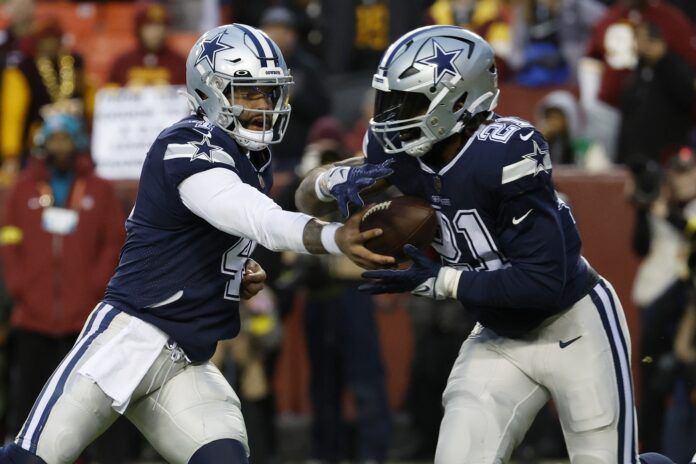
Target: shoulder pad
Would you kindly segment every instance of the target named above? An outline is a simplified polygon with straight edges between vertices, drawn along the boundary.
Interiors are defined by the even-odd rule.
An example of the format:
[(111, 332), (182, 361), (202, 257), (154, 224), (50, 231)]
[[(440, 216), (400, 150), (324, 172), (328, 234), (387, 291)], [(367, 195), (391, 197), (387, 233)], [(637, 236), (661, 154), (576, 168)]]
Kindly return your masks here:
[(235, 143), (230, 143), (220, 135), (213, 125), (197, 118), (189, 117), (176, 123), (163, 131), (157, 138), (166, 144), (164, 155), (165, 161), (181, 158), (186, 158), (191, 162), (199, 160), (210, 163), (220, 163), (236, 168), (235, 158), (240, 155)]
[(173, 135), (191, 133), (189, 134), (197, 133), (201, 136), (204, 135), (211, 137), (210, 133), (212, 132), (214, 126), (210, 123), (202, 120), (193, 116), (188, 116), (171, 125), (160, 134), (160, 138), (168, 137)]

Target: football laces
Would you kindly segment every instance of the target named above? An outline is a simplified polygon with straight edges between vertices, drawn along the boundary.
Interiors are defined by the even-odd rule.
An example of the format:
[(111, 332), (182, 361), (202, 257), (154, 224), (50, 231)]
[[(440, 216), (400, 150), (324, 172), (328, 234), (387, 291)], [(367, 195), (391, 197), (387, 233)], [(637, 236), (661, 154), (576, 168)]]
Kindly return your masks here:
[(389, 208), (392, 202), (391, 200), (388, 200), (373, 206), (366, 211), (361, 220), (362, 223), (369, 215), (370, 215), (378, 211), (384, 210)]

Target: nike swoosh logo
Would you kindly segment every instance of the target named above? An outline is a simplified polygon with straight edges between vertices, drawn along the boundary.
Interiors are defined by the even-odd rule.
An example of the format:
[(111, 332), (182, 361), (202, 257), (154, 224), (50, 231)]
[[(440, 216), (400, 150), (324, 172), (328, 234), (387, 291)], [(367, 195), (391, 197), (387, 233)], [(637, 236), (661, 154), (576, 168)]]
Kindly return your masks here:
[(533, 129), (532, 131), (525, 135), (520, 134), (520, 138), (524, 141), (526, 141), (530, 139), (530, 138), (534, 133)]
[(568, 346), (576, 341), (582, 337), (582, 335), (579, 336), (570, 340), (566, 342), (559, 340), (559, 347), (562, 349), (566, 348)]
[(523, 216), (518, 219), (518, 218), (513, 217), (512, 221), (513, 225), (517, 225), (523, 221), (533, 210), (533, 209), (528, 210)]

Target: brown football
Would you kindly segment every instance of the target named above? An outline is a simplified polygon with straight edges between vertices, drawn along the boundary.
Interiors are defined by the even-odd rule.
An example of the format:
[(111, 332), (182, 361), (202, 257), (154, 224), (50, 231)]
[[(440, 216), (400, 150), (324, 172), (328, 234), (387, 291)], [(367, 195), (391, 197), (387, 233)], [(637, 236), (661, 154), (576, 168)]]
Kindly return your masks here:
[(437, 224), (436, 212), (426, 201), (417, 197), (407, 196), (401, 196), (376, 204), (365, 207), (365, 212), (360, 224), (360, 230), (365, 231), (375, 228), (383, 229), (383, 234), (365, 242), (366, 248), (378, 254), (392, 256), (400, 262), (409, 258), (403, 252), (404, 245), (411, 244), (422, 250), (426, 249), (432, 242), (436, 232)]

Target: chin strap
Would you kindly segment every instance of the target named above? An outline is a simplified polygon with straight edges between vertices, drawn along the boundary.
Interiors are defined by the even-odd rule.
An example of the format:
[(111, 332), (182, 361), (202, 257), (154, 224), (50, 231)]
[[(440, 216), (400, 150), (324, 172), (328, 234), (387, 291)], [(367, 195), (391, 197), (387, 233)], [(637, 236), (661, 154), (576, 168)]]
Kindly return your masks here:
[(432, 149), (433, 143), (432, 141), (428, 139), (420, 144), (410, 148), (405, 149), (406, 153), (411, 156), (420, 157), (424, 155)]
[(253, 151), (258, 151), (264, 149), (268, 146), (267, 142), (258, 141), (258, 137), (263, 140), (272, 139), (273, 135), (273, 131), (255, 131), (243, 128), (240, 124), (236, 124), (236, 132), (231, 133), (236, 136), (236, 140), (242, 145)]

